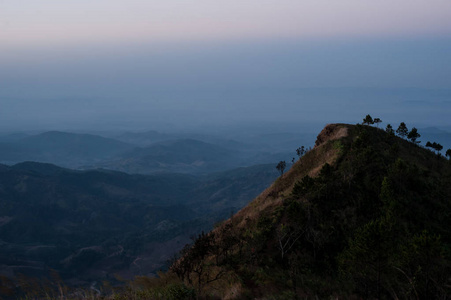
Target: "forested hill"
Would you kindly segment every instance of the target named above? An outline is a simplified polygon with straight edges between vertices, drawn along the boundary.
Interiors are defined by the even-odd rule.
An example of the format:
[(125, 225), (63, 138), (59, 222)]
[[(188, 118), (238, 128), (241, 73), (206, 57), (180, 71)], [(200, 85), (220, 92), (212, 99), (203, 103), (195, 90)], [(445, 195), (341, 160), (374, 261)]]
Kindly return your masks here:
[(318, 137), (315, 148), (308, 152), (285, 174), (280, 177), (264, 192), (252, 202), (212, 232), (199, 235), (191, 248), (186, 247), (180, 259), (173, 264), (170, 272), (161, 275), (162, 281), (138, 279), (135, 283), (144, 295), (155, 296), (156, 291), (170, 295), (175, 289), (186, 297), (242, 299), (246, 298), (279, 299), (330, 297), (364, 299), (445, 299), (451, 296), (451, 163), (444, 158), (415, 144), (370, 126), (334, 124), (325, 127)]
[[(213, 224), (230, 216), (231, 212), (243, 207), (278, 176), (273, 164), (241, 168), (204, 177), (168, 173), (151, 175), (131, 175), (124, 173), (104, 170), (76, 171), (49, 164), (26, 162), (12, 166), (0, 165), (0, 299), (7, 295), (14, 295), (13, 300), (22, 295), (20, 289), (25, 286), (33, 286), (33, 294), (45, 295), (48, 291), (38, 290), (30, 282), (48, 282), (51, 272), (57, 272), (67, 286), (84, 287), (94, 284), (99, 289), (102, 282), (118, 283), (116, 276), (129, 279), (137, 275), (149, 275), (164, 267), (168, 259), (188, 242), (190, 236), (203, 230), (212, 228)], [(49, 288), (57, 287), (53, 281)], [(29, 279), (21, 280), (25, 276)]]

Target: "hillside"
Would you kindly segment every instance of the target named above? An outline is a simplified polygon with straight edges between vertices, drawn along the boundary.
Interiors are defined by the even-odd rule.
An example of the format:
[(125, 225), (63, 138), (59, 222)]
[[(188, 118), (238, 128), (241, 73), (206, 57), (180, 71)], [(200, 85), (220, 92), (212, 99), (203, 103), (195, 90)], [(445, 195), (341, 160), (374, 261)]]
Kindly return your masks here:
[(314, 149), (305, 154), (288, 172), (279, 178), (257, 198), (211, 232), (200, 234), (192, 246), (184, 248), (183, 255), (172, 266), (169, 272), (156, 279), (139, 278), (134, 282), (135, 294), (159, 298), (155, 295), (173, 295), (175, 289), (186, 298), (235, 299), (250, 298), (269, 299), (315, 298), (388, 299), (392, 298), (423, 299), (444, 299), (450, 296), (451, 252), (451, 166), (450, 162), (426, 149), (373, 127), (358, 125), (331, 124), (327, 126), (318, 136)]
[[(191, 235), (212, 228), (213, 224), (230, 216), (231, 212), (238, 210), (263, 190), (278, 175), (273, 164), (238, 169), (216, 174), (210, 178), (168, 173), (144, 176), (104, 170), (90, 171), (76, 171), (42, 163), (26, 162), (11, 166), (0, 165), (0, 287), (6, 282), (18, 280), (22, 275), (38, 278), (47, 278), (51, 269), (56, 270), (69, 286), (85, 286), (106, 280), (117, 283), (115, 273), (126, 279), (138, 275), (149, 275), (164, 267), (168, 259), (188, 242)], [(243, 189), (243, 193), (238, 195), (235, 191)]]
[(116, 158), (90, 166), (84, 167), (87, 169), (98, 168), (102, 168), (135, 174), (149, 174), (161, 172), (168, 172), (190, 174), (198, 175), (224, 171), (239, 167), (266, 164), (289, 158), (291, 154), (269, 152), (264, 149), (254, 150), (249, 149), (243, 150), (237, 150), (198, 140), (192, 139), (175, 139), (156, 143), (146, 147), (141, 147), (135, 148), (120, 155)]
[(216, 145), (196, 140), (188, 139), (175, 140), (160, 142), (147, 147), (133, 149), (124, 154), (119, 158), (96, 166), (130, 173), (150, 173), (162, 171), (167, 172), (197, 173), (223, 170), (239, 166), (232, 161), (236, 160), (233, 151)]

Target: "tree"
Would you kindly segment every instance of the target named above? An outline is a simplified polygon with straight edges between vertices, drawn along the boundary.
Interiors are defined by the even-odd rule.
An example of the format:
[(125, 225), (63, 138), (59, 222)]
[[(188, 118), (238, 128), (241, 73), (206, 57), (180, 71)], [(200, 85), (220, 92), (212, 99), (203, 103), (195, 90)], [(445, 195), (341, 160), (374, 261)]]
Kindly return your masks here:
[(281, 174), (282, 176), (286, 167), (286, 162), (284, 161), (280, 161), (276, 167), (276, 168)]
[(395, 135), (395, 132), (392, 126), (390, 125), (392, 124), (387, 124), (385, 131), (389, 134), (391, 135)]
[(443, 146), (441, 144), (437, 143), (434, 142), (433, 144), (433, 148), (437, 151), (438, 155), (439, 153), (443, 148)]
[(437, 150), (437, 154), (440, 154), (440, 152), (443, 148), (443, 146), (438, 143), (434, 142), (432, 144), (429, 140), (426, 144), (426, 148), (427, 147), (434, 149), (436, 152)]
[(381, 299), (382, 293), (388, 290), (387, 284), (391, 282), (390, 273), (392, 272), (393, 258), (393, 249), (392, 228), (384, 218), (371, 221), (357, 230), (352, 239), (349, 240), (347, 249), (340, 255), (339, 260), (342, 269), (368, 290), (367, 292), (378, 299)]
[(299, 159), (306, 153), (305, 147), (303, 146), (300, 147), (296, 149), (296, 154), (298, 155)]
[(409, 131), (405, 123), (403, 122), (401, 122), (397, 130), (396, 131), (397, 135), (403, 138), (404, 138), (408, 135)]
[(446, 155), (451, 161), (451, 149), (449, 149), (446, 151)]
[(374, 121), (374, 125), (375, 123), (378, 128), (379, 123), (383, 122), (382, 121), (380, 118), (374, 118), (373, 123)]
[(198, 296), (201, 295), (204, 286), (219, 279), (226, 274), (225, 269), (221, 269), (212, 264), (208, 263), (208, 258), (214, 255), (218, 256), (217, 249), (215, 246), (216, 237), (214, 232), (206, 233), (202, 232), (197, 238), (193, 236), (194, 244), (191, 246), (185, 246), (181, 252), (182, 257), (174, 262), (170, 268), (182, 281), (186, 280), (189, 285), (193, 287), (197, 285), (197, 292)]
[(420, 135), (415, 127), (413, 127), (411, 131), (408, 133), (407, 138), (411, 140), (412, 142), (417, 144), (421, 142), (420, 141), (416, 141), (417, 139), (418, 138), (422, 136)]
[(361, 124), (365, 124), (369, 125), (374, 124), (374, 122), (371, 116), (369, 114), (363, 119), (363, 123)]

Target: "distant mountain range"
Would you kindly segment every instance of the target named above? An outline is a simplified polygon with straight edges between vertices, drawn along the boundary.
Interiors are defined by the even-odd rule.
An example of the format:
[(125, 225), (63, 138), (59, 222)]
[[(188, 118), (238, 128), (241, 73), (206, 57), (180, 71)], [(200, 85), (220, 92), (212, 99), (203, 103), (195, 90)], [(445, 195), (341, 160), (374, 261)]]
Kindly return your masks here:
[(161, 171), (190, 173), (211, 172), (229, 169), (245, 164), (243, 156), (240, 152), (228, 149), (212, 144), (190, 139), (185, 139), (181, 140), (177, 140), (160, 142), (144, 148), (136, 148), (120, 155), (118, 159), (96, 165), (99, 167), (122, 171), (129, 173), (149, 173)]
[[(52, 131), (36, 135), (17, 134), (0, 137), (0, 162), (9, 165), (25, 161), (32, 161), (55, 164), (68, 168), (85, 170), (99, 168), (122, 171), (133, 174), (148, 174), (162, 172), (178, 172), (188, 174), (203, 174), (258, 164), (272, 163), (282, 160), (290, 160), (296, 147), (289, 148), (290, 141), (294, 138), (293, 134), (285, 134), (255, 137), (247, 144), (231, 140), (202, 135), (192, 135), (209, 141), (190, 138), (182, 138), (183, 135), (169, 135), (151, 131), (143, 133), (126, 133), (119, 136), (122, 141), (89, 134), (80, 134)], [(271, 141), (279, 139), (279, 145), (271, 146)]]
[(88, 134), (77, 134), (64, 132), (52, 131), (32, 136), (25, 136), (21, 138), (10, 139), (0, 143), (0, 160), (4, 163), (15, 163), (23, 161), (35, 161), (52, 163), (68, 167), (77, 167), (81, 164), (90, 164), (106, 160), (126, 151), (133, 148), (134, 146), (116, 140)]

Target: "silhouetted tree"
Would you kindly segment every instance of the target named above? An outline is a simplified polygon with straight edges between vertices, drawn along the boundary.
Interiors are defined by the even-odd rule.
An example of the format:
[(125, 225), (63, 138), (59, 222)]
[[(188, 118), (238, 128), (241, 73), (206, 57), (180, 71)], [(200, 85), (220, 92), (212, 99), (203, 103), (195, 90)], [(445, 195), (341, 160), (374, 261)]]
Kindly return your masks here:
[(379, 123), (383, 122), (382, 121), (380, 118), (374, 118), (373, 123), (374, 121), (374, 125), (375, 123), (378, 128)]
[(451, 161), (451, 149), (449, 149), (446, 151), (446, 155)]
[(361, 124), (365, 124), (369, 125), (374, 124), (374, 122), (371, 116), (369, 114), (363, 119), (363, 123)]
[(443, 148), (443, 146), (441, 144), (437, 143), (433, 143), (433, 146), (435, 150), (439, 153)]
[(395, 135), (395, 132), (392, 126), (390, 125), (392, 124), (387, 124), (385, 131), (389, 134), (391, 135)]
[(208, 258), (213, 255), (217, 255), (215, 244), (215, 234), (212, 232), (206, 234), (203, 232), (196, 237), (193, 238), (194, 242), (193, 246), (185, 246), (181, 252), (182, 257), (174, 262), (170, 268), (182, 281), (186, 280), (189, 285), (193, 286), (197, 286), (197, 291), (198, 297), (202, 292), (202, 288), (207, 284), (220, 279), (225, 274), (225, 270), (219, 269), (212, 264), (207, 263)]
[(296, 154), (298, 155), (299, 159), (306, 153), (305, 147), (303, 146), (300, 147), (296, 149)]
[(440, 152), (443, 148), (443, 146), (438, 143), (434, 142), (432, 144), (429, 140), (426, 144), (426, 148), (427, 147), (434, 149), (436, 152), (437, 150), (437, 154), (440, 154)]
[(409, 131), (405, 123), (403, 122), (401, 122), (397, 130), (396, 131), (397, 135), (403, 138), (404, 138), (408, 135)]
[(422, 136), (420, 135), (415, 127), (413, 127), (411, 131), (408, 133), (407, 138), (411, 140), (412, 142), (417, 144), (421, 142), (416, 140), (420, 137)]
[(286, 162), (284, 161), (280, 161), (276, 167), (276, 168), (281, 174), (282, 176), (286, 167)]

